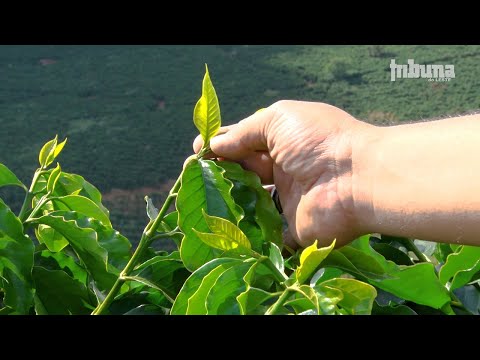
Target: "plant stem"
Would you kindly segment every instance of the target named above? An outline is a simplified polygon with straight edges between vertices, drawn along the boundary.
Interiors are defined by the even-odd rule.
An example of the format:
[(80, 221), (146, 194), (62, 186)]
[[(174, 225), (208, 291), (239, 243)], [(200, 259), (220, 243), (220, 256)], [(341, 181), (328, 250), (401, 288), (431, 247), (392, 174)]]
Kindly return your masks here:
[(139, 243), (134, 253), (125, 267), (121, 272), (119, 276), (105, 298), (96, 308), (92, 313), (92, 315), (99, 315), (105, 312), (113, 301), (118, 292), (125, 281), (125, 277), (129, 276), (131, 272), (136, 266), (138, 261), (153, 239), (157, 230), (166, 214), (173, 200), (176, 196), (181, 184), (182, 171), (169, 193), (169, 194), (157, 216), (154, 221), (149, 222), (145, 228)]
[(429, 262), (427, 258), (425, 256), (418, 248), (411, 239), (406, 239), (406, 240), (404, 243), (404, 244), (408, 251), (411, 251), (416, 255), (420, 262)]
[(276, 279), (280, 284), (283, 284), (286, 280), (290, 279), (288, 277), (278, 269), (269, 258), (265, 256), (261, 256), (259, 260), (259, 261), (263, 261), (265, 265), (269, 268)]
[(287, 288), (275, 303), (269, 308), (265, 314), (266, 315), (274, 315), (281, 309), (288, 298), (291, 294), (292, 290), (288, 288)]
[(23, 223), (25, 220), (27, 215), (28, 207), (29, 207), (34, 195), (33, 193), (33, 189), (34, 189), (39, 177), (42, 173), (43, 168), (40, 168), (35, 171), (30, 187), (27, 192), (23, 202), (22, 206), (18, 215), (18, 217)]

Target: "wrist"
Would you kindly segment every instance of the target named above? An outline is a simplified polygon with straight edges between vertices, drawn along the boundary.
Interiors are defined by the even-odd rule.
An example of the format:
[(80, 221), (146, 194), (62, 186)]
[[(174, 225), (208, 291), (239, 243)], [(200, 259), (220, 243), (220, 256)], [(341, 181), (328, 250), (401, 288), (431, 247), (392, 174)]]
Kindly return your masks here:
[(377, 174), (378, 160), (381, 155), (381, 140), (384, 138), (387, 128), (376, 126), (363, 122), (359, 122), (358, 127), (353, 134), (352, 139), (352, 162), (351, 185), (354, 224), (356, 232), (356, 236), (360, 236), (369, 233), (375, 232), (376, 225), (375, 214), (375, 198), (374, 194), (375, 182), (379, 174)]

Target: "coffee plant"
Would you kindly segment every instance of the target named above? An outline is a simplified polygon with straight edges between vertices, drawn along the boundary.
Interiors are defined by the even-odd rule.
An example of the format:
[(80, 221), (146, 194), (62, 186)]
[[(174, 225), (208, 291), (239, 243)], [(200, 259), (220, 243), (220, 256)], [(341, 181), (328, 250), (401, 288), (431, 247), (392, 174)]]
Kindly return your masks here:
[[(194, 109), (193, 121), (204, 141), (203, 149), (196, 155), (190, 156), (162, 206), (158, 208), (146, 197), (147, 224), (134, 251), (130, 241), (113, 228), (99, 190), (81, 176), (63, 171), (59, 163), (53, 164), (67, 143), (55, 138), (44, 145), (39, 154), (39, 167), (34, 173), (30, 187), (26, 187), (6, 166), (0, 163), (0, 186), (16, 186), (25, 190), (25, 200), (17, 215), (0, 199), (0, 314), (153, 314), (163, 315), (204, 314), (306, 314), (311, 315), (416, 314), (479, 314), (480, 247), (442, 244), (376, 234), (364, 235), (342, 248), (335, 248), (335, 238), (328, 246), (319, 248), (317, 243), (296, 252), (282, 244), (283, 221), (268, 192), (263, 187), (257, 175), (232, 162), (207, 159), (210, 139), (216, 135), (221, 125), (220, 106), (207, 69), (202, 84), (202, 94)], [(153, 243), (162, 239), (172, 239), (179, 249), (170, 253), (157, 250)]]

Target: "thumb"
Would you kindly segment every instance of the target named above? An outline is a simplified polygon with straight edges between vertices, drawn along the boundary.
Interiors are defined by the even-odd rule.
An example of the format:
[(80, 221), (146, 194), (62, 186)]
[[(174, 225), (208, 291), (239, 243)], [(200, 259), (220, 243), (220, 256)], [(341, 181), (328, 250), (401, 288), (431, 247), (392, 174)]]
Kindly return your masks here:
[(268, 151), (267, 136), (269, 126), (275, 115), (275, 111), (270, 107), (257, 112), (234, 125), (229, 126), (228, 131), (211, 139), (210, 144), (211, 150), (217, 155), (234, 160), (239, 160), (248, 157), (251, 153), (259, 151)]

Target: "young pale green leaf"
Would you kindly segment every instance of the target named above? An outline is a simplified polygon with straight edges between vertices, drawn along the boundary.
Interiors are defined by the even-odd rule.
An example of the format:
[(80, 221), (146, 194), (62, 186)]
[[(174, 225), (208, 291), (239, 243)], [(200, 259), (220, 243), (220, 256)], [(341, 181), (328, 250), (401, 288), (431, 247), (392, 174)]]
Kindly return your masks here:
[(184, 267), (180, 260), (166, 258), (160, 256), (156, 256), (136, 269), (132, 274), (132, 276), (141, 278), (146, 280), (150, 283), (146, 285), (154, 284), (154, 286), (165, 294), (168, 299), (175, 299), (186, 279), (189, 277), (190, 273)]
[(309, 246), (303, 250), (300, 256), (300, 266), (296, 270), (296, 279), (299, 284), (303, 284), (310, 276), (314, 274), (316, 269), (322, 262), (330, 253), (333, 249), (335, 245), (335, 238), (332, 243), (328, 247), (324, 247), (319, 249), (317, 247), (317, 240), (310, 246)]
[(56, 145), (54, 150), (53, 157), (54, 159), (57, 158), (60, 153), (63, 149), (67, 141), (67, 138), (65, 138), (65, 140), (63, 142), (59, 143)]
[(335, 278), (323, 282), (316, 286), (321, 290), (326, 291), (325, 287), (333, 288), (342, 292), (343, 296), (342, 300), (337, 305), (341, 307), (349, 314), (354, 315), (367, 315), (371, 314), (373, 302), (377, 294), (376, 290), (373, 286), (355, 279), (341, 278)]
[(229, 267), (242, 262), (241, 260), (229, 258), (217, 258), (208, 262), (193, 272), (183, 285), (172, 307), (171, 312), (172, 315), (185, 315), (188, 310), (188, 301), (196, 292), (202, 284), (204, 280), (204, 278), (218, 267), (224, 264), (223, 270)]
[(193, 229), (199, 232), (208, 232), (209, 228), (202, 213), (202, 209), (212, 216), (217, 216), (237, 224), (243, 216), (243, 211), (235, 203), (230, 193), (233, 185), (223, 177), (224, 170), (210, 160), (192, 160), (185, 168), (182, 175), (181, 184), (176, 201), (176, 206), (178, 213), (178, 226), (184, 235), (180, 249), (182, 260), (187, 268), (193, 271), (219, 255), (220, 251), (209, 246), (201, 240)]
[(41, 312), (45, 311), (49, 314), (54, 315), (75, 315), (90, 314), (97, 304), (92, 302), (94, 298), (93, 294), (90, 294), (85, 285), (74, 279), (61, 270), (48, 270), (42, 267), (36, 266), (33, 269), (33, 276), (35, 283), (37, 300), (35, 304), (35, 308), (41, 307)]
[(238, 224), (240, 228), (246, 235), (250, 241), (254, 250), (260, 253), (264, 242), (274, 242), (278, 247), (282, 248), (283, 244), (282, 235), (282, 219), (275, 206), (269, 192), (264, 189), (258, 176), (253, 172), (244, 170), (239, 164), (225, 161), (221, 161), (216, 164), (225, 169), (224, 177), (231, 180), (234, 186), (231, 192), (235, 201), (243, 210), (245, 214), (244, 218)]
[(45, 168), (49, 166), (54, 160), (54, 154), (55, 148), (57, 144), (58, 139), (58, 135), (56, 135), (54, 139), (49, 141), (45, 143), (41, 150), (39, 154), (39, 163), (42, 168)]
[(145, 196), (146, 206), (146, 213), (150, 220), (155, 220), (159, 213), (158, 209), (153, 205), (152, 199), (147, 196)]
[(47, 192), (53, 193), (57, 182), (60, 176), (61, 172), (61, 168), (59, 163), (58, 162), (56, 168), (52, 170), (48, 179), (47, 184), (47, 188), (46, 186)]
[(0, 199), (0, 285), (4, 290), (4, 296), (3, 303), (19, 314), (28, 314), (29, 310), (33, 304), (34, 287), (31, 275), (34, 257), (34, 246), (29, 237), (25, 235), (22, 223), (13, 213), (7, 205)]
[(216, 135), (221, 126), (221, 116), (219, 104), (216, 92), (211, 81), (207, 64), (205, 75), (202, 84), (202, 95), (198, 101), (194, 109), (193, 120), (203, 139), (204, 144), (203, 147), (205, 148), (209, 145), (210, 139)]
[(25, 190), (27, 190), (26, 186), (17, 178), (15, 174), (11, 171), (4, 165), (0, 163), (0, 187), (12, 185), (19, 186), (23, 188)]
[(480, 270), (480, 247), (468, 246), (464, 245), (455, 252), (448, 255), (446, 262), (441, 268), (439, 274), (439, 279), (442, 284), (446, 284), (453, 278), (450, 290), (456, 289), (468, 283), (473, 276)]
[(85, 265), (90, 274), (101, 289), (108, 289), (112, 286), (116, 279), (115, 275), (107, 270), (108, 255), (107, 250), (100, 245), (97, 238), (97, 233), (91, 228), (81, 228), (77, 222), (78, 216), (75, 212), (56, 211), (32, 220), (32, 223), (42, 224), (47, 225), (59, 232), (69, 243), (75, 251), (80, 259)]
[(234, 224), (227, 220), (214, 216), (207, 215), (203, 209), (202, 210), (203, 215), (208, 226), (213, 233), (204, 233), (194, 230), (198, 237), (206, 244), (214, 248), (225, 251), (231, 251), (232, 253), (247, 254), (251, 254), (251, 245), (248, 239), (242, 231)]
[(228, 269), (221, 274), (210, 289), (206, 298), (206, 307), (208, 315), (240, 315), (240, 307), (237, 301), (237, 297), (246, 290), (246, 285), (244, 279), (245, 275), (255, 262), (249, 259), (241, 263)]
[(56, 197), (51, 200), (54, 204), (55, 210), (74, 211), (87, 217), (91, 217), (100, 221), (106, 226), (110, 227), (112, 226), (109, 217), (108, 211), (105, 211), (89, 198), (79, 195), (65, 195), (67, 196)]

